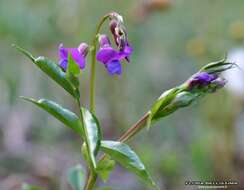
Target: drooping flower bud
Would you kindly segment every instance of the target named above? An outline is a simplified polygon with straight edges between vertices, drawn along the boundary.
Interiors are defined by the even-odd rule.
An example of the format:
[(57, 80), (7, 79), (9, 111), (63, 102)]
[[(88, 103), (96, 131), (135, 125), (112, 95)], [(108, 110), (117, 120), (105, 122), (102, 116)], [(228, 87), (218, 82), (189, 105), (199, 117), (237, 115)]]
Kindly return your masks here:
[(109, 24), (111, 33), (112, 33), (115, 43), (118, 48), (121, 52), (127, 53), (127, 55), (125, 58), (129, 63), (130, 59), (130, 56), (133, 50), (131, 46), (130, 46), (128, 41), (127, 32), (124, 25), (122, 16), (121, 16), (117, 13), (113, 12), (112, 14), (111, 12), (111, 16), (110, 18), (111, 20)]
[(111, 19), (116, 19), (118, 22), (123, 23), (124, 21), (123, 22), (123, 17), (119, 14), (116, 12), (113, 12), (109, 13), (110, 20)]

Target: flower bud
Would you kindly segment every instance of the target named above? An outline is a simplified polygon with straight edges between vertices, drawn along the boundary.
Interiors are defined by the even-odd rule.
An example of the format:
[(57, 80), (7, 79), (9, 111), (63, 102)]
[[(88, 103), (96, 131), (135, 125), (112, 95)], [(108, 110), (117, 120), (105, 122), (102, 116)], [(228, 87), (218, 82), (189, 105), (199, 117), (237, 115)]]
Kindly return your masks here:
[(110, 19), (114, 19), (118, 21), (119, 23), (123, 23), (123, 17), (119, 14), (116, 12), (111, 12), (109, 15)]
[(216, 78), (218, 79), (212, 81), (210, 85), (209, 92), (214, 92), (219, 89), (224, 87), (227, 82), (227, 80), (219, 77), (220, 78)]
[(104, 34), (100, 34), (98, 38), (99, 44), (101, 48), (102, 48), (106, 47), (111, 46), (110, 40), (109, 40), (108, 36)]
[(83, 55), (85, 57), (86, 57), (89, 51), (89, 46), (85, 43), (81, 43), (78, 48), (78, 50), (82, 56)]
[(220, 78), (218, 75), (219, 74), (210, 74), (206, 72), (199, 72), (191, 77), (186, 83), (187, 89), (190, 91), (199, 90), (197, 91), (208, 92), (214, 92), (218, 89), (223, 88), (226, 83), (225, 79)]

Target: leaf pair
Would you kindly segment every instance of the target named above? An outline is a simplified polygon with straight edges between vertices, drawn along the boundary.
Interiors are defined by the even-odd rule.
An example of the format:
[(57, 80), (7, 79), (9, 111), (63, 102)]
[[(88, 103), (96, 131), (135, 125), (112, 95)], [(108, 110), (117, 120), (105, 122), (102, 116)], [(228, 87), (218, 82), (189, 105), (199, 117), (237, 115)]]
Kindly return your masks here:
[[(96, 172), (103, 180), (103, 181), (107, 181), (110, 173), (114, 169), (115, 165), (115, 161), (117, 162), (148, 184), (153, 186), (158, 189), (155, 183), (147, 171), (144, 165), (140, 159), (134, 151), (127, 145), (125, 143), (113, 141), (102, 141), (101, 144), (101, 150), (108, 155), (99, 161), (98, 164)], [(82, 184), (79, 187), (81, 190), (83, 186), (83, 180), (78, 178), (84, 177), (84, 171), (82, 171), (82, 167), (77, 167), (71, 169), (69, 173), (69, 181), (71, 185), (72, 183), (73, 190), (77, 190), (77, 183)], [(72, 173), (72, 177), (70, 176)]]

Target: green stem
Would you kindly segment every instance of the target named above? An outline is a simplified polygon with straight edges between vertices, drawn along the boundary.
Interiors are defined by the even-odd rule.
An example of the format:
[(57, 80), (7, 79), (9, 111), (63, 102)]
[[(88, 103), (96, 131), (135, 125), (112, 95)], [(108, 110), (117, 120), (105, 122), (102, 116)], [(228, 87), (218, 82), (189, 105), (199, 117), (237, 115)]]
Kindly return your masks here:
[[(93, 170), (94, 169), (91, 169), (89, 174), (88, 181), (87, 179), (85, 190), (92, 190), (95, 184), (96, 180), (96, 178), (92, 177), (96, 175), (95, 174)], [(80, 115), (80, 119), (82, 123), (82, 127), (83, 125), (83, 115), (81, 110), (81, 106), (79, 98), (77, 98), (77, 102), (79, 109)], [(88, 161), (88, 162), (89, 167), (87, 168), (91, 168), (93, 167), (90, 161)], [(84, 140), (87, 146), (87, 140), (85, 136), (84, 139)], [(83, 131), (86, 129), (82, 128)]]
[(87, 184), (86, 182), (85, 190), (93, 190), (94, 187), (96, 183), (97, 178), (97, 174), (91, 171), (89, 174)]
[(90, 82), (90, 111), (95, 114), (95, 86), (96, 68), (96, 60), (97, 42), (97, 37), (100, 31), (103, 24), (106, 20), (108, 17), (109, 19), (109, 14), (107, 14), (101, 19), (96, 29), (95, 35), (92, 42), (91, 57), (91, 65)]
[[(90, 110), (94, 115), (95, 113), (95, 87), (96, 69), (96, 61), (97, 43), (97, 38), (103, 24), (109, 17), (111, 15), (107, 14), (101, 19), (96, 29), (94, 38), (93, 38), (91, 50), (91, 64), (90, 83)], [(91, 170), (88, 176), (87, 182), (86, 183), (85, 190), (92, 190), (95, 185), (97, 177), (97, 174), (93, 171)]]
[(119, 139), (120, 142), (125, 142), (129, 140), (130, 139), (144, 128), (147, 124), (148, 119), (149, 115), (149, 111), (148, 113), (144, 114), (136, 123), (123, 134)]

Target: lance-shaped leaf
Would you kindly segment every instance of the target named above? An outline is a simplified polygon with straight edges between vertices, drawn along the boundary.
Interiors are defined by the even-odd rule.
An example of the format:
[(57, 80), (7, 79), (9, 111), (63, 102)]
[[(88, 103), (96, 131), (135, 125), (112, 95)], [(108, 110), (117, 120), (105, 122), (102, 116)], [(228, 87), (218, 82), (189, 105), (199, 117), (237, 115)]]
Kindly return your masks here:
[(81, 110), (83, 122), (84, 130), (84, 138), (87, 148), (87, 152), (93, 168), (90, 169), (96, 169), (96, 160), (95, 158), (97, 154), (101, 144), (101, 131), (98, 120), (96, 118), (90, 111), (82, 107)]
[(81, 165), (77, 165), (77, 166), (70, 168), (68, 171), (67, 178), (68, 176), (68, 181), (71, 186), (73, 190), (80, 190), (84, 188), (85, 184), (85, 178), (86, 178), (84, 169), (83, 168)]
[(68, 81), (66, 77), (66, 73), (54, 62), (42, 56), (35, 58), (31, 53), (24, 49), (18, 46), (14, 45), (15, 48), (25, 55), (37, 66), (45, 73), (51, 78), (68, 92), (74, 97), (76, 98), (80, 96), (79, 94), (79, 90)]
[(129, 146), (124, 143), (113, 141), (102, 141), (101, 145), (101, 149), (113, 159), (118, 162), (123, 166), (133, 173), (135, 174), (147, 183), (156, 187), (156, 185), (147, 171), (144, 165), (140, 159), (137, 155)]
[(201, 68), (199, 72), (203, 72), (204, 71), (210, 73), (208, 74), (216, 73), (214, 74), (219, 74), (224, 71), (228, 70), (232, 68), (237, 65), (235, 63), (227, 62), (226, 63), (226, 58), (223, 59), (215, 62), (213, 62), (208, 64)]
[(36, 100), (31, 98), (24, 97), (20, 97), (23, 98), (25, 100), (33, 103), (39, 107), (46, 111), (52, 115), (67, 126), (72, 129), (80, 135), (83, 136), (82, 124), (76, 114), (75, 114), (67, 109), (64, 108), (58, 104), (52, 101), (45, 99)]

